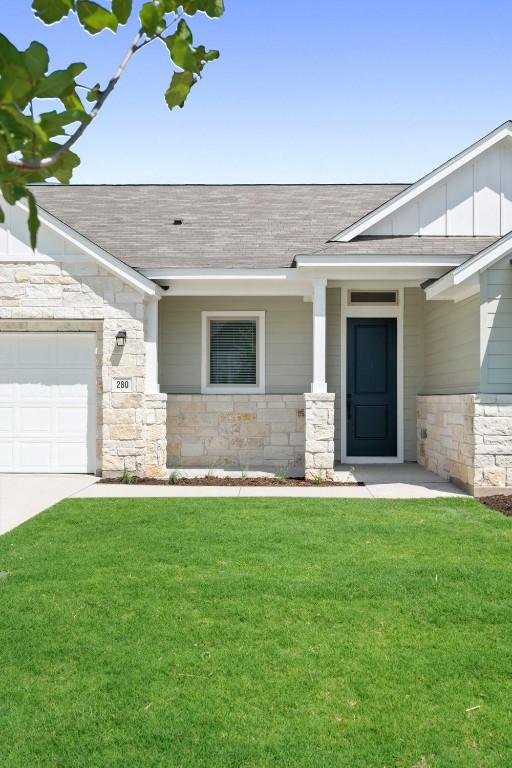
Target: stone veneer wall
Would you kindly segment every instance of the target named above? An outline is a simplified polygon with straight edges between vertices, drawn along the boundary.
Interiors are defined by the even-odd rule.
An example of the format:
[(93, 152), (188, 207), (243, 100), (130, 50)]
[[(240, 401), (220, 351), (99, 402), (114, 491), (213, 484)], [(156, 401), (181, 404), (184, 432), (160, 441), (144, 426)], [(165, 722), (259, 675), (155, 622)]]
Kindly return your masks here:
[(418, 461), (427, 468), (443, 477), (450, 478), (476, 496), (483, 496), (499, 492), (512, 493), (512, 395), (469, 394), (465, 395), (446, 395), (418, 396), (417, 401)]
[(417, 459), (419, 464), (446, 479), (450, 478), (464, 487), (472, 488), (474, 477), (474, 435), (473, 431), (474, 411), (474, 395), (430, 395), (417, 397)]
[[(166, 472), (165, 405), (166, 395), (145, 395), (144, 296), (91, 260), (72, 256), (62, 256), (51, 261), (5, 263), (0, 265), (0, 331), (26, 332), (60, 332), (73, 331), (94, 332), (96, 336), (97, 360), (97, 426), (96, 455), (97, 473), (109, 477), (119, 476), (126, 469), (140, 476), (164, 476)], [(133, 378), (134, 394), (111, 393), (110, 382), (113, 375)], [(115, 337), (118, 330), (127, 330), (127, 344), (122, 350), (116, 348)]]
[(333, 480), (334, 454), (334, 413), (335, 393), (305, 393), (305, 417), (306, 421), (305, 434), (305, 477), (309, 480), (321, 479), (326, 480)]
[(288, 394), (272, 395), (266, 394), (246, 395), (242, 394), (222, 395), (168, 394), (167, 399), (167, 442), (168, 464), (172, 467), (230, 467), (276, 471), (282, 470), (291, 475), (301, 476), (304, 471), (304, 394)]

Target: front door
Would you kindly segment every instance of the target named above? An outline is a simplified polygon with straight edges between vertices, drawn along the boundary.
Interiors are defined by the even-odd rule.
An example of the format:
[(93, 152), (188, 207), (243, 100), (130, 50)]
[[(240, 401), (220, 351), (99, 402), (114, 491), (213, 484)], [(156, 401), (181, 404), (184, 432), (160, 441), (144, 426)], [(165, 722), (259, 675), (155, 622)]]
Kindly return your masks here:
[(347, 457), (396, 457), (397, 451), (397, 318), (347, 318), (347, 396), (346, 409)]

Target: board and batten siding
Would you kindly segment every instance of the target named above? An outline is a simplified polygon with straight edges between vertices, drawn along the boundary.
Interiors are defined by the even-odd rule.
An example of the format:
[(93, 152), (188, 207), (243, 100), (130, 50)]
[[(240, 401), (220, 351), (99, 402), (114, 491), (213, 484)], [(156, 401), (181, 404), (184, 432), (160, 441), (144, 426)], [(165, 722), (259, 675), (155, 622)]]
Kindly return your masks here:
[(499, 236), (512, 230), (512, 146), (509, 140), (505, 139), (447, 177), (444, 181), (437, 184), (368, 230), (369, 235), (476, 236), (494, 235)]
[(403, 293), (404, 297), (403, 332), (404, 358), (404, 461), (416, 461), (416, 430), (416, 396), (422, 392), (424, 379), (424, 342), (425, 302), (424, 293), (421, 288), (405, 288)]
[(423, 394), (458, 394), (477, 393), (480, 388), (480, 321), (479, 296), (475, 295), (457, 303), (449, 301), (430, 301), (425, 303), (425, 369)]
[(481, 391), (487, 393), (512, 394), (512, 268), (509, 255), (507, 257), (480, 274), (480, 301), (482, 342)]
[(163, 297), (159, 303), (159, 379), (163, 393), (201, 393), (201, 311), (265, 311), (266, 392), (270, 394), (310, 392), (312, 377), (312, 303), (296, 297)]

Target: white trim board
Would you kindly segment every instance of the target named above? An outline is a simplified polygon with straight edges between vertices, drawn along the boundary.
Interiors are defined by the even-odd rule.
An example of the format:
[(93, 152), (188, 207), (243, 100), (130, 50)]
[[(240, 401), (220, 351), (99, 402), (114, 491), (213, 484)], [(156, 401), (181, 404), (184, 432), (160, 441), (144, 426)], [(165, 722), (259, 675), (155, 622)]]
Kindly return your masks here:
[[(475, 276), (512, 252), (512, 231), (480, 252), (449, 272), (434, 283), (426, 288), (425, 292), (427, 300), (440, 299), (460, 298), (464, 291), (459, 286), (472, 280)], [(471, 290), (477, 284), (469, 285), (470, 295), (477, 290)]]
[[(201, 312), (201, 394), (264, 394), (266, 388), (265, 353), (265, 311), (237, 311), (207, 310)], [(240, 385), (233, 386), (227, 385), (209, 385), (208, 380), (208, 359), (209, 345), (208, 322), (210, 318), (244, 318), (257, 318), (257, 385), (244, 386)]]
[[(341, 310), (340, 314), (341, 330), (341, 370), (340, 393), (340, 460), (342, 464), (404, 463), (404, 338), (403, 315), (404, 291), (402, 287), (395, 286), (398, 293), (398, 305), (378, 305), (356, 306), (348, 304), (348, 290), (365, 290), (368, 284), (362, 283), (340, 288), (341, 294)], [(395, 457), (352, 457), (347, 455), (346, 450), (347, 433), (346, 424), (346, 396), (347, 356), (347, 318), (380, 317), (384, 318), (393, 317), (397, 319), (397, 453)], [(392, 285), (388, 285), (384, 288), (390, 290)]]
[(507, 121), (479, 140), (474, 143), (422, 178), (374, 210), (340, 232), (331, 240), (335, 241), (348, 242), (360, 235), (379, 222), (419, 196), (457, 170), (505, 138), (512, 136), (512, 121)]

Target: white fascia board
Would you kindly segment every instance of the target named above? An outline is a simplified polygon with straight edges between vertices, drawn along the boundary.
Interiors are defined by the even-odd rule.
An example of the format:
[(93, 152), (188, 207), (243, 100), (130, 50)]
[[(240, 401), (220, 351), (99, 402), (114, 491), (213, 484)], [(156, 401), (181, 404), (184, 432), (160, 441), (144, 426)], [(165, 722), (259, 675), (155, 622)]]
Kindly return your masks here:
[(508, 121), (462, 151), (452, 158), (373, 211), (340, 232), (332, 239), (333, 241), (348, 242), (360, 235), (383, 219), (414, 199), (463, 166), (506, 137), (512, 136), (512, 121)]
[(196, 280), (210, 279), (225, 280), (237, 280), (241, 279), (248, 280), (282, 280), (295, 278), (295, 270), (291, 268), (285, 269), (256, 269), (204, 268), (189, 269), (167, 268), (150, 269), (142, 270), (142, 272), (147, 278), (163, 280)]
[(466, 261), (439, 279), (425, 290), (427, 300), (445, 297), (452, 298), (446, 294), (453, 289), (472, 279), (476, 275), (489, 267), (512, 252), (512, 231), (499, 240)]
[(316, 268), (337, 267), (341, 268), (352, 267), (371, 267), (378, 266), (401, 267), (414, 267), (418, 266), (433, 267), (452, 267), (460, 265), (468, 257), (453, 255), (426, 255), (404, 256), (389, 255), (377, 256), (368, 255), (336, 256), (305, 255), (296, 257), (297, 269), (308, 268)]
[[(101, 264), (104, 268), (143, 293), (152, 296), (161, 297), (163, 293), (160, 287), (142, 274), (107, 252), (54, 216), (38, 206), (38, 213), (39, 219), (43, 224)], [(28, 214), (28, 206), (21, 201), (16, 204)]]

